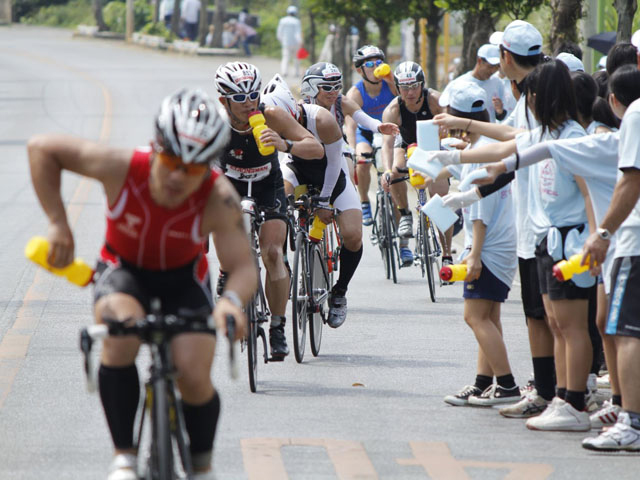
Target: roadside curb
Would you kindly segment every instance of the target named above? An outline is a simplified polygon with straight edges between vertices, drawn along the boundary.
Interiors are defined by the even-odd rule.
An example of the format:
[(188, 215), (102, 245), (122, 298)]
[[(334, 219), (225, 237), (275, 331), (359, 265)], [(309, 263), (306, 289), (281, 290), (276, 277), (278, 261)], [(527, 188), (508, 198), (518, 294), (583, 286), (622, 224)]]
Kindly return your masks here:
[[(132, 36), (132, 43), (142, 47), (157, 50), (169, 51), (177, 53), (204, 56), (237, 56), (242, 54), (241, 50), (236, 48), (214, 48), (200, 47), (199, 43), (195, 42), (180, 40), (175, 40), (172, 42), (167, 42), (163, 37), (143, 34), (135, 32)], [(97, 26), (80, 25), (73, 31), (73, 36), (125, 41), (125, 35), (112, 32), (99, 32)]]

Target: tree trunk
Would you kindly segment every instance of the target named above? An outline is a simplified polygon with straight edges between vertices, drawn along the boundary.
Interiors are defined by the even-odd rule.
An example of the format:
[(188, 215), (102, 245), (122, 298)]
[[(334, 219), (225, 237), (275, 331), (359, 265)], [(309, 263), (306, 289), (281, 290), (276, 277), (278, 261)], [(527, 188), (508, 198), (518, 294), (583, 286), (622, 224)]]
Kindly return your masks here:
[[(358, 44), (357, 48), (369, 44), (368, 31), (366, 27), (367, 18), (363, 17), (358, 17), (353, 19), (352, 18), (352, 23), (358, 30), (359, 39), (358, 40)], [(382, 49), (384, 50), (386, 54), (386, 50)]]
[(421, 36), (420, 27), (420, 19), (421, 18), (417, 17), (413, 19), (414, 23), (414, 34), (413, 32), (414, 40), (413, 59), (411, 60), (416, 63), (420, 63), (420, 58), (421, 44), (420, 40)]
[(205, 46), (205, 42), (208, 31), (207, 0), (201, 0), (201, 6), (199, 18), (199, 31), (197, 39), (190, 39), (193, 41), (198, 41), (200, 46), (203, 47)]
[(107, 31), (109, 27), (105, 24), (102, 13), (102, 0), (93, 0), (93, 8), (95, 20), (99, 31)]
[(637, 0), (614, 0), (614, 6), (618, 16), (617, 38), (616, 37), (617, 42), (629, 42), (633, 33), (632, 28), (632, 24), (635, 13), (637, 9)]
[(461, 56), (461, 61), (456, 72), (456, 76), (471, 70), (475, 65), (477, 57), (477, 51), (480, 46), (488, 42), (490, 36), (495, 30), (494, 23), (494, 19), (488, 11), (481, 11), (477, 13), (466, 13), (463, 26), (463, 44)]
[(348, 90), (351, 86), (352, 79), (351, 62), (350, 54), (350, 36), (349, 27), (342, 25), (337, 26), (335, 35), (336, 41), (334, 41), (333, 63), (339, 68), (343, 76), (344, 91)]
[(317, 61), (317, 55), (315, 46), (317, 33), (316, 26), (315, 18), (314, 14), (310, 8), (309, 13), (310, 26), (308, 38), (308, 42), (304, 42), (309, 46), (309, 57), (312, 64), (315, 64)]
[(444, 13), (444, 11), (431, 2), (427, 18), (427, 25), (426, 25), (428, 44), (427, 61), (427, 85), (437, 89), (438, 83), (438, 66), (437, 62), (438, 58), (438, 39), (441, 33), (440, 23)]
[(379, 19), (375, 21), (379, 30), (379, 42), (378, 46), (383, 52), (387, 52), (389, 44), (389, 36), (391, 28), (390, 22), (385, 19)]
[(550, 52), (554, 51), (564, 42), (568, 42), (579, 43), (578, 26), (578, 21), (582, 16), (582, 6), (583, 0), (551, 0), (552, 20), (550, 35)]
[(222, 36), (226, 14), (226, 0), (215, 0), (214, 25), (214, 35), (212, 43), (214, 47), (221, 48), (223, 47), (222, 42)]
[(171, 19), (171, 31), (178, 37), (180, 36), (181, 20), (181, 0), (175, 0), (174, 5), (173, 11)]

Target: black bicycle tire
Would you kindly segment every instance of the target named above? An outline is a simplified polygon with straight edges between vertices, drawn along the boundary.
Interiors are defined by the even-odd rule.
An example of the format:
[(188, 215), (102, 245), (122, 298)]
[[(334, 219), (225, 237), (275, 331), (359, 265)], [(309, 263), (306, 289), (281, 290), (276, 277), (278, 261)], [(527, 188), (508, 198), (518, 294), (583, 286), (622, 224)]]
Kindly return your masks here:
[[(311, 290), (314, 296), (314, 304), (316, 294), (315, 292), (321, 289), (328, 293), (330, 290), (331, 286), (327, 277), (326, 262), (323, 251), (324, 245), (314, 245), (310, 251), (313, 258), (313, 262), (309, 262)], [(315, 358), (319, 355), (322, 338), (322, 327), (328, 313), (328, 299), (325, 299), (324, 305), (317, 305), (319, 312), (309, 312), (309, 319), (310, 329), (309, 327), (311, 350)], [(320, 281), (320, 284), (315, 283)]]
[(297, 296), (300, 294), (299, 288), (301, 284), (299, 276), (303, 275), (303, 280), (302, 284), (305, 290), (307, 289), (306, 276), (306, 267), (307, 243), (303, 232), (299, 232), (296, 236), (296, 248), (294, 258), (291, 281), (291, 320), (293, 331), (294, 349), (294, 353), (297, 363), (302, 363), (305, 351), (307, 324), (307, 309), (308, 303), (305, 299), (303, 308), (300, 308), (300, 303)]
[(152, 455), (152, 462), (154, 458), (157, 464), (151, 468), (152, 473), (157, 474), (157, 480), (173, 480), (174, 473), (173, 466), (173, 451), (170, 431), (168, 393), (168, 387), (165, 379), (160, 376), (153, 380), (153, 397), (152, 420), (153, 440), (152, 450), (155, 450), (155, 455)]
[(429, 237), (430, 241), (431, 253), (430, 257), (432, 272), (435, 268), (435, 272), (434, 276), (438, 279), (438, 284), (441, 288), (443, 284), (439, 273), (440, 273), (442, 253), (442, 247), (439, 245), (438, 234), (436, 230), (432, 221), (429, 221)]
[(388, 251), (391, 276), (393, 283), (397, 284), (397, 266), (396, 261), (399, 256), (398, 248), (396, 243), (396, 239), (392, 222), (394, 222), (393, 214), (394, 214), (390, 195), (386, 197), (385, 222), (387, 223), (388, 241)]
[(248, 325), (247, 344), (247, 349), (248, 371), (250, 391), (254, 394), (257, 390), (258, 380), (258, 373), (257, 369), (258, 363), (257, 343), (258, 331), (258, 313), (256, 307), (256, 296), (254, 295), (246, 309)]
[(382, 228), (382, 239), (380, 243), (383, 257), (383, 261), (386, 279), (391, 279), (391, 235), (390, 226), (388, 221), (387, 204), (388, 200), (385, 193), (382, 193), (382, 203), (380, 220)]
[(424, 279), (426, 272), (426, 268), (425, 266), (428, 261), (425, 255), (424, 241), (425, 237), (425, 233), (426, 229), (424, 220), (423, 215), (419, 213), (419, 219), (418, 227), (416, 235), (415, 244), (415, 249), (414, 256), (415, 260), (419, 262), (421, 270), (421, 275)]
[(175, 438), (178, 449), (179, 460), (180, 460), (183, 472), (186, 474), (187, 478), (193, 477), (193, 470), (191, 454), (189, 447), (189, 440), (181, 402), (179, 398), (175, 393), (176, 385), (170, 380), (168, 383), (168, 387), (175, 410), (175, 420), (176, 422), (172, 430)]
[(420, 223), (421, 229), (424, 233), (421, 240), (423, 245), (424, 253), (424, 259), (430, 296), (432, 303), (436, 303), (436, 291), (434, 274), (433, 269), (433, 252), (429, 240), (430, 235), (427, 229), (427, 220), (424, 214), (420, 212)]

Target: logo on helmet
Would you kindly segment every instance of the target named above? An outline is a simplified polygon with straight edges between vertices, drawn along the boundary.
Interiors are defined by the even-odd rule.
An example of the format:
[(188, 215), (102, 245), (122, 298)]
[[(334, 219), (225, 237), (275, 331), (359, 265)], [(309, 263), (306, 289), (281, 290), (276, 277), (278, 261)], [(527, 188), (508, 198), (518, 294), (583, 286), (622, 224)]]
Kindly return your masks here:
[(329, 64), (322, 70), (322, 74), (325, 79), (329, 80), (332, 78), (337, 77), (341, 77), (341, 73), (339, 69), (334, 65), (333, 64)]
[(251, 81), (254, 79), (254, 75), (252, 71), (248, 70), (242, 70), (237, 72), (233, 72), (231, 75), (233, 80), (235, 84), (239, 84), (242, 82), (247, 81)]

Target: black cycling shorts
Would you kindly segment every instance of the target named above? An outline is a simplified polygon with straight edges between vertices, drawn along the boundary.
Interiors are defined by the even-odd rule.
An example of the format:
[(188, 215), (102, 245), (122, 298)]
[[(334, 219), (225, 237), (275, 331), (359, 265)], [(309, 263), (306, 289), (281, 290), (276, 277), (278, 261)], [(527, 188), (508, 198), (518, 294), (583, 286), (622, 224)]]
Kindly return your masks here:
[(211, 313), (213, 309), (213, 297), (208, 269), (204, 256), (199, 256), (195, 261), (183, 267), (163, 271), (142, 269), (121, 260), (115, 264), (108, 262), (99, 261), (96, 270), (94, 292), (94, 305), (101, 297), (114, 293), (123, 293), (134, 297), (142, 306), (146, 313), (150, 313), (150, 303), (153, 298), (158, 298), (161, 303), (161, 311), (166, 314), (179, 314), (181, 310), (185, 310)]
[[(252, 197), (256, 202), (259, 209), (265, 212), (265, 220), (280, 219), (287, 222), (287, 201), (284, 188), (284, 184), (281, 171), (279, 169), (276, 173), (268, 178), (252, 184)], [(228, 177), (231, 182), (240, 196), (247, 196), (248, 190), (248, 183), (236, 180)]]
[(619, 335), (640, 338), (640, 256), (615, 258), (612, 271), (612, 281), (609, 312), (605, 333), (609, 335)]
[(537, 263), (535, 258), (525, 259), (518, 257), (520, 281), (521, 283), (521, 296), (525, 317), (540, 320), (544, 320), (545, 316), (544, 304), (542, 299), (538, 277)]

